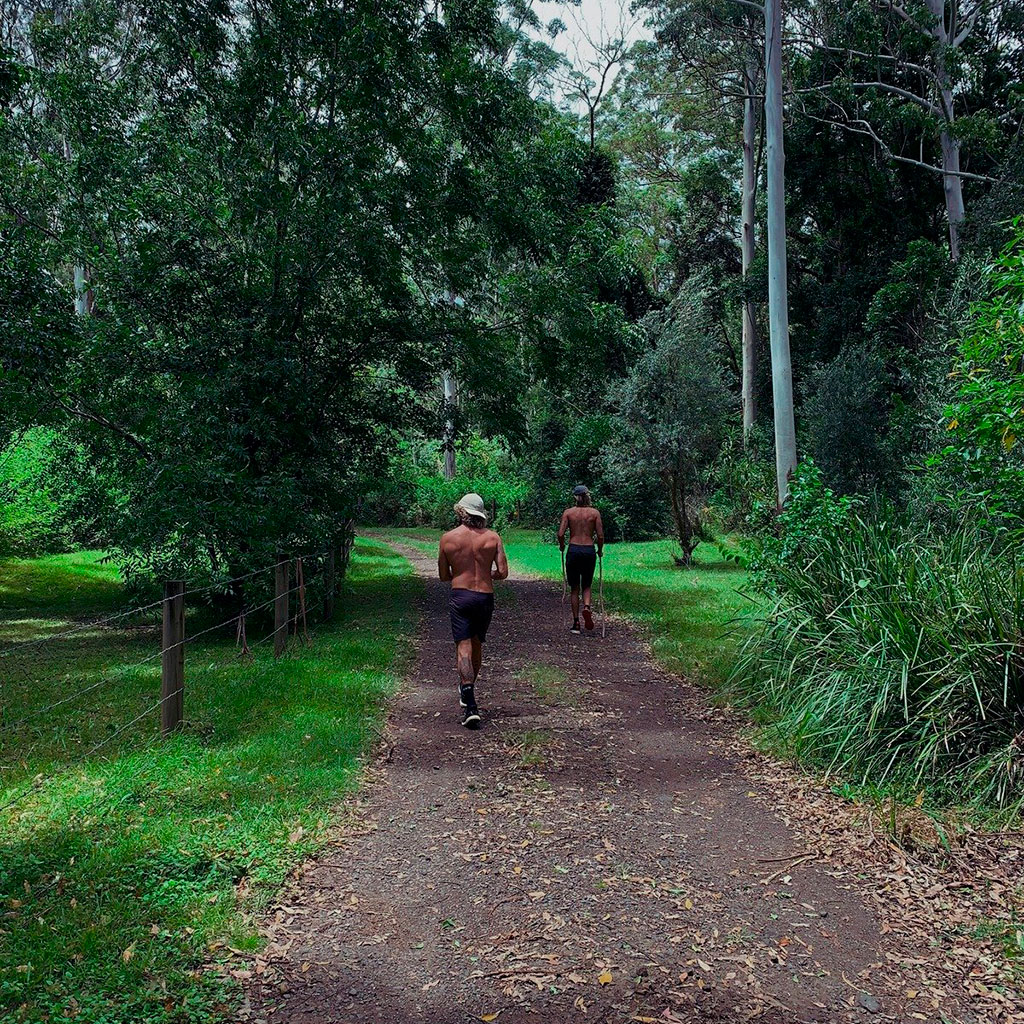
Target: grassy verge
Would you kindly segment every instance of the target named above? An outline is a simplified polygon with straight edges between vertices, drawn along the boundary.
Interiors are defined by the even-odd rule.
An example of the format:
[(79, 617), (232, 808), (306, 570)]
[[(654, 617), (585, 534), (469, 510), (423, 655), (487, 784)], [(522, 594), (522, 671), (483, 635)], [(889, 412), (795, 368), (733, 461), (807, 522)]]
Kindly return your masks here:
[[(415, 617), (409, 589), (418, 587), (406, 563), (375, 542), (359, 542), (336, 622), (313, 628), (311, 644), (275, 663), (266, 643), (240, 662), (231, 639), (215, 632), (188, 646), (186, 656), (186, 731), (166, 742), (154, 742), (154, 715), (122, 733), (116, 732), (158, 692), (159, 663), (137, 664), (153, 648), (153, 622), (130, 620), (131, 629), (82, 630), (39, 646), (52, 650), (48, 660), (32, 662), (27, 649), (3, 661), (5, 722), (99, 680), (84, 711), (67, 706), (0, 734), (0, 804), (40, 774), (42, 786), (0, 814), (0, 1019), (20, 1022), (69, 1017), (94, 1022), (196, 1022), (217, 1019), (229, 1012), (236, 982), (201, 967), (224, 947), (256, 948), (251, 915), (269, 900), (293, 867), (324, 840), (332, 807), (357, 784), (359, 767), (385, 698), (397, 686)], [(116, 575), (93, 554), (4, 564), (0, 640), (33, 639), (64, 632), (80, 618), (115, 611), (120, 597)], [(96, 756), (82, 760), (98, 735), (111, 740)]]
[[(607, 545), (604, 558), (605, 598), (609, 613), (624, 615), (644, 629), (656, 659), (669, 670), (713, 688), (725, 683), (742, 639), (747, 635), (759, 606), (742, 592), (746, 581), (746, 571), (722, 559), (717, 549), (705, 544), (696, 549), (696, 563), (690, 570), (677, 567), (672, 557), (678, 549), (669, 539), (648, 542)], [(559, 549), (538, 531), (510, 530), (503, 536), (513, 571), (547, 577), (557, 582), (562, 577)], [(388, 532), (423, 550), (436, 551), (437, 531), (408, 529)]]

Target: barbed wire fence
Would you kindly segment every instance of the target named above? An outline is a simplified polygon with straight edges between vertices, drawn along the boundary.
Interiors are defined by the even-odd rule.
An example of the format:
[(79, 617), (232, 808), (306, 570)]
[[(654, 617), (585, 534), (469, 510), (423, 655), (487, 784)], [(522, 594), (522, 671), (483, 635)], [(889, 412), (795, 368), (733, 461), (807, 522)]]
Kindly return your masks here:
[[(253, 662), (255, 650), (273, 644), (273, 664), (291, 648), (298, 653), (310, 642), (309, 621), (333, 619), (355, 541), (354, 521), (346, 520), (338, 536), (326, 548), (297, 555), (279, 554), (273, 563), (229, 579), (191, 589), (181, 580), (165, 581), (162, 598), (97, 619), (76, 623), (43, 636), (0, 644), (0, 795), (0, 813), (5, 811), (86, 762), (151, 717), (152, 728), (138, 730), (138, 748), (174, 734), (185, 726), (188, 676), (186, 652), (191, 645), (234, 639), (231, 659)], [(245, 582), (247, 598), (226, 618), (211, 614), (210, 598), (214, 592), (236, 589)], [(249, 637), (253, 623), (263, 629), (270, 613), (273, 625), (254, 640)], [(40, 772), (28, 780), (22, 778), (44, 750)], [(12, 787), (5, 780), (23, 779)], [(186, 628), (197, 618), (195, 629)]]

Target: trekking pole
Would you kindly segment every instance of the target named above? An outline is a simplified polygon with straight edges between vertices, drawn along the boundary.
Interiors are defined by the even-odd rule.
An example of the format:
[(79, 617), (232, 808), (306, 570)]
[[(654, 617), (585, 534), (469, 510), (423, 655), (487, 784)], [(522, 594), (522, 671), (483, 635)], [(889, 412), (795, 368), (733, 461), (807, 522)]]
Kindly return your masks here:
[(606, 638), (606, 611), (603, 590), (603, 553), (599, 555), (599, 595), (601, 607), (602, 623), (602, 638)]
[(560, 547), (561, 559), (561, 566), (563, 587), (561, 603), (562, 609), (561, 621), (563, 630), (566, 626), (565, 607), (568, 588), (566, 569), (566, 556), (564, 547)]

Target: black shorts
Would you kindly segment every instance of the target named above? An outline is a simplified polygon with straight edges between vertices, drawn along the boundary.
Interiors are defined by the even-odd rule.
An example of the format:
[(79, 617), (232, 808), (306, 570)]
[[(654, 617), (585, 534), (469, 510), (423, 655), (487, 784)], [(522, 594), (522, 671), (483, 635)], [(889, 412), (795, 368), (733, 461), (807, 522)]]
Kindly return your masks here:
[(591, 587), (596, 569), (597, 559), (596, 548), (592, 545), (583, 545), (569, 544), (565, 565), (567, 581), (571, 589), (586, 588)]
[(485, 640), (487, 631), (491, 621), (494, 609), (494, 594), (453, 587), (450, 594), (450, 614), (453, 637), (456, 643), (463, 640), (477, 638), (481, 643)]

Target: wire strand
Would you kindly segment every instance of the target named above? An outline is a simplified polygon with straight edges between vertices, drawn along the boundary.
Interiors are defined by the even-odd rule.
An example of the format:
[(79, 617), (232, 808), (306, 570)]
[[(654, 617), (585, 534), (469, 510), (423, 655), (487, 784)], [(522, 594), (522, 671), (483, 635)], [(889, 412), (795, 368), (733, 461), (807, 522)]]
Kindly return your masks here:
[[(124, 670), (141, 667), (154, 661), (168, 652), (184, 646), (197, 638), (226, 627), (236, 622), (241, 614), (251, 614), (277, 602), (276, 596), (264, 603), (235, 614), (223, 621), (189, 636), (140, 660), (120, 667)], [(36, 710), (11, 723), (0, 723), (0, 733), (9, 732), (51, 710), (69, 703), (89, 693), (112, 681), (115, 676), (108, 676), (80, 690), (75, 693)], [(299, 590), (302, 585), (297, 585), (279, 596), (287, 596)]]
[[(75, 635), (86, 630), (98, 628), (154, 609), (164, 604), (165, 598), (161, 598), (141, 606), (97, 620), (90, 621), (49, 636), (17, 642), (0, 651), (0, 657), (8, 657), (16, 653)], [(274, 569), (284, 564), (290, 564), (292, 558), (285, 558), (234, 578), (219, 581), (183, 592), (179, 597), (190, 597), (233, 584)], [(308, 558), (317, 558), (329, 553), (330, 547), (312, 553)]]
[[(37, 776), (27, 788), (0, 804), (0, 812), (4, 812), (16, 804), (85, 762), (118, 737), (158, 709), (168, 700), (175, 699), (178, 694), (169, 694), (159, 699), (108, 736), (93, 745), (72, 764), (66, 765), (51, 776)], [(238, 620), (241, 615), (249, 614), (276, 603), (280, 597), (287, 596), (306, 586), (304, 580), (296, 586), (253, 608), (244, 609), (229, 619), (194, 634), (140, 661), (124, 667), (132, 669), (151, 662), (165, 653)], [(36, 711), (15, 723), (0, 727), (0, 732), (11, 729), (47, 711), (67, 703), (109, 682), (110, 676), (70, 696)], [(256, 647), (269, 640), (279, 632), (280, 627), (276, 627), (251, 646)], [(104, 622), (112, 621), (137, 613), (141, 608), (134, 611), (111, 617)], [(349, 531), (346, 527), (346, 554), (352, 543), (348, 539)], [(290, 560), (279, 560), (268, 568), (275, 568)], [(267, 671), (275, 662), (269, 662), (263, 671)], [(146, 607), (150, 608), (163, 603), (162, 600)], [(190, 593), (201, 592), (212, 588), (207, 587)], [(254, 575), (267, 569), (265, 568), (247, 575)], [(102, 623), (89, 623), (93, 627)], [(355, 535), (352, 530), (352, 542)], [(315, 554), (309, 557), (319, 557)]]

